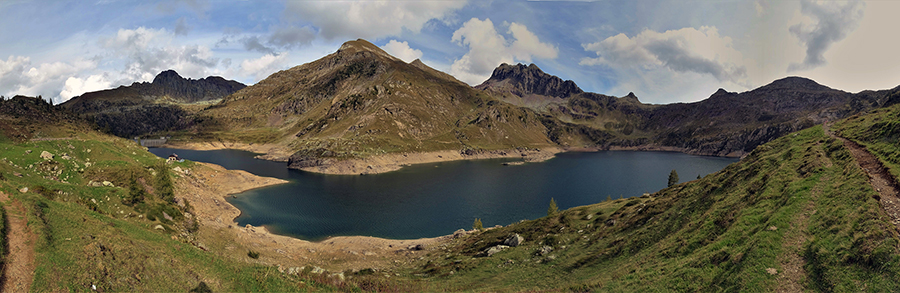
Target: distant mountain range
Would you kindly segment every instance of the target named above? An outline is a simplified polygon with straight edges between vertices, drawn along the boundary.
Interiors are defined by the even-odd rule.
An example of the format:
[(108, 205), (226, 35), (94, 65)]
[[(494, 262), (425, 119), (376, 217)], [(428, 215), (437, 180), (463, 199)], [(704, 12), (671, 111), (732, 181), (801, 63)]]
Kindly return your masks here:
[(102, 129), (115, 135), (126, 137), (149, 134), (154, 132), (185, 128), (190, 125), (189, 115), (181, 105), (210, 103), (218, 101), (230, 94), (245, 87), (242, 83), (216, 76), (196, 80), (183, 78), (173, 70), (167, 70), (158, 74), (152, 82), (136, 82), (129, 86), (123, 86), (113, 89), (91, 92), (73, 98), (59, 105), (91, 120)]
[(723, 156), (740, 156), (749, 152), (756, 146), (788, 133), (830, 120), (835, 120), (874, 108), (900, 103), (900, 87), (889, 90), (863, 92), (855, 94), (829, 88), (803, 77), (787, 77), (748, 92), (734, 93), (720, 89), (704, 100), (693, 103), (679, 103), (662, 105), (642, 104), (632, 92), (622, 98), (584, 92), (571, 81), (564, 81), (541, 71), (537, 66), (513, 65), (504, 64), (494, 70), (490, 79), (475, 87), (493, 97), (508, 103), (532, 109), (541, 114), (550, 138), (558, 144), (576, 146), (592, 145), (601, 148), (664, 149), (681, 151), (693, 154)]
[(279, 146), (295, 155), (290, 159), (292, 167), (307, 167), (347, 158), (358, 158), (389, 153), (458, 150), (465, 153), (526, 148), (567, 147), (606, 149), (669, 150), (701, 155), (742, 156), (761, 144), (788, 133), (817, 124), (900, 102), (900, 87), (889, 90), (850, 93), (829, 88), (803, 77), (788, 77), (751, 91), (736, 93), (720, 89), (703, 101), (662, 105), (644, 104), (633, 93), (620, 97), (585, 92), (572, 81), (547, 74), (535, 65), (500, 65), (484, 83), (473, 88), (445, 73), (430, 68), (419, 60), (407, 64), (363, 39), (344, 43), (337, 51), (318, 60), (278, 72), (250, 87), (215, 76), (198, 80), (183, 79), (173, 71), (164, 71), (150, 83), (139, 83), (110, 90), (88, 93), (64, 103), (62, 107), (85, 114), (103, 129), (120, 136), (131, 136), (164, 133), (198, 140), (261, 143)]

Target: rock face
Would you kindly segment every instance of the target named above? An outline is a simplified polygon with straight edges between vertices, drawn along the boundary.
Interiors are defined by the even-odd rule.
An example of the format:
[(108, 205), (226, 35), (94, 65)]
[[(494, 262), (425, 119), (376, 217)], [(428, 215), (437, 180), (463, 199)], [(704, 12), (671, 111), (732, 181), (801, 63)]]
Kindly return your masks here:
[(504, 245), (512, 247), (516, 247), (520, 245), (520, 244), (524, 242), (524, 238), (518, 234), (514, 234), (509, 237), (503, 241)]
[(572, 80), (562, 80), (561, 78), (544, 73), (540, 68), (534, 64), (526, 66), (523, 64), (511, 65), (503, 63), (492, 72), (492, 76), (482, 84), (475, 87), (477, 89), (493, 89), (507, 91), (520, 97), (531, 94), (551, 97), (564, 98), (583, 92)]
[(147, 134), (162, 130), (175, 130), (188, 127), (192, 124), (189, 114), (176, 104), (216, 101), (247, 86), (241, 83), (215, 76), (197, 80), (184, 78), (171, 69), (158, 74), (152, 82), (136, 82), (129, 86), (123, 86), (113, 89), (91, 92), (75, 97), (60, 105), (93, 121), (102, 129), (108, 129), (111, 134), (128, 138)]

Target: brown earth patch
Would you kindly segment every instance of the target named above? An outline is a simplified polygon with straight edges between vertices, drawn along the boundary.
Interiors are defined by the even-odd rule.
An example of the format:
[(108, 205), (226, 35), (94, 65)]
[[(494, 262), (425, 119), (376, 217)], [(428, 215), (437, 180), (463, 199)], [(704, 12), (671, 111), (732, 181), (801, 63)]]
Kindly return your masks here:
[(878, 199), (884, 211), (889, 217), (899, 232), (900, 230), (900, 194), (898, 194), (899, 186), (896, 180), (884, 166), (879, 159), (867, 151), (865, 147), (853, 141), (836, 135), (826, 128), (826, 132), (831, 136), (841, 140), (848, 149), (860, 167), (865, 171), (869, 178), (869, 182), (879, 195)]
[(23, 205), (17, 200), (11, 200), (7, 194), (0, 192), (0, 202), (3, 202), (7, 220), (8, 230), (6, 237), (8, 250), (3, 268), (2, 280), (0, 280), (0, 292), (29, 292), (33, 279), (35, 266), (34, 263), (34, 246), (36, 242), (36, 236), (27, 226), (27, 213)]

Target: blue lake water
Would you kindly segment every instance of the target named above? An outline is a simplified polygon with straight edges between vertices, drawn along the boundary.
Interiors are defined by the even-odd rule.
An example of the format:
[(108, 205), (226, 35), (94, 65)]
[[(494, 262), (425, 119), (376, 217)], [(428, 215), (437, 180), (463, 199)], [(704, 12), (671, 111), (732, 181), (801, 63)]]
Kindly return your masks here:
[(254, 153), (232, 150), (198, 151), (158, 148), (150, 148), (151, 152), (162, 157), (175, 153), (186, 159), (217, 164), (229, 169), (241, 169), (257, 175), (286, 179), (290, 183), (247, 191), (227, 200), (243, 212), (236, 220), (241, 225), (265, 226), (274, 233), (310, 240), (318, 240), (331, 236), (361, 235), (400, 239), (408, 239), (446, 235), (460, 228), (470, 229), (475, 218), (481, 219), (485, 227), (510, 224), (525, 219), (534, 219), (545, 216), (550, 199), (554, 198), (561, 209), (601, 202), (609, 197), (613, 198), (639, 196), (646, 192), (654, 192), (666, 187), (668, 175), (674, 168), (683, 182), (721, 170), (738, 159), (700, 156), (669, 152), (606, 151), (582, 153), (561, 153), (555, 158), (544, 162), (504, 167), (505, 159), (448, 162), (408, 166), (398, 171), (372, 175), (327, 175), (287, 169), (285, 163), (253, 159)]

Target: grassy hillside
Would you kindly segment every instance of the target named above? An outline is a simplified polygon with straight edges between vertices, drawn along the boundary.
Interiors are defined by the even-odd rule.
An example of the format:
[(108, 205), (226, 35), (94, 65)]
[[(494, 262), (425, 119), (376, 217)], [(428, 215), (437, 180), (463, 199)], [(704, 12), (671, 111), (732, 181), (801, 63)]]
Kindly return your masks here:
[(864, 146), (884, 164), (895, 178), (900, 178), (900, 103), (893, 106), (876, 110), (868, 115), (859, 115), (848, 118), (846, 122), (838, 124), (835, 128), (842, 136), (852, 140)]
[[(298, 291), (333, 288), (300, 276), (281, 274), (276, 268), (255, 263), (250, 259), (234, 259), (200, 249), (192, 240), (199, 227), (193, 220), (190, 202), (176, 203), (172, 198), (174, 186), (160, 182), (178, 180), (177, 173), (171, 171), (173, 167), (190, 168), (193, 163), (188, 162), (165, 165), (163, 161), (131, 141), (112, 137), (81, 128), (80, 123), (66, 120), (39, 120), (37, 116), (56, 117), (66, 115), (50, 108), (40, 110), (33, 107), (44, 102), (24, 97), (17, 101), (0, 101), (0, 124), (7, 126), (0, 130), (0, 191), (10, 196), (9, 206), (15, 200), (25, 207), (28, 221), (27, 226), (36, 236), (32, 292), (90, 291), (93, 284), (100, 291), (184, 292), (198, 287), (201, 283), (215, 291)], [(52, 158), (41, 158), (43, 151), (52, 154)], [(0, 233), (5, 243), (11, 235)], [(0, 226), (4, 227), (9, 223), (4, 216)], [(48, 135), (62, 135), (65, 139), (55, 139)], [(18, 112), (28, 113), (35, 117), (14, 114)], [(9, 133), (21, 138), (9, 138)]]
[[(410, 272), (437, 284), (460, 290), (499, 290), (503, 291), (569, 289), (577, 291), (773, 291), (777, 289), (800, 289), (818, 291), (900, 291), (897, 249), (900, 239), (893, 225), (886, 219), (864, 174), (840, 142), (825, 135), (821, 127), (814, 127), (776, 140), (758, 148), (740, 162), (701, 179), (674, 186), (644, 197), (611, 201), (570, 209), (556, 215), (490, 230), (457, 240), (430, 256)], [(479, 255), (515, 233), (526, 239), (523, 245), (506, 249), (489, 257)]]

